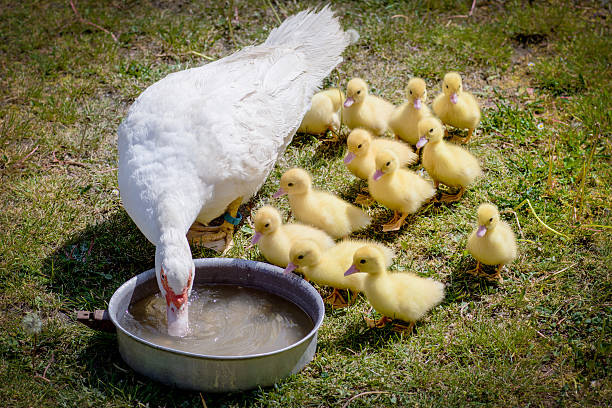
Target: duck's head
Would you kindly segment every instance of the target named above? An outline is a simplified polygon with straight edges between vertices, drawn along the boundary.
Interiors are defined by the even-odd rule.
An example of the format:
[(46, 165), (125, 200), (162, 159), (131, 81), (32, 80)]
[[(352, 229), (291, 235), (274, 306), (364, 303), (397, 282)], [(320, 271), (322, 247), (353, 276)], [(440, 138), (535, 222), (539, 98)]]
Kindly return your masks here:
[(358, 249), (353, 256), (353, 263), (349, 269), (344, 273), (345, 277), (354, 273), (364, 272), (376, 275), (377, 274), (384, 273), (386, 269), (385, 264), (385, 258), (382, 252), (378, 249), (370, 245), (366, 245)]
[(362, 157), (366, 155), (369, 150), (372, 138), (370, 132), (364, 129), (358, 129), (353, 130), (348, 136), (347, 141), (348, 152), (344, 160), (344, 164), (348, 164), (356, 157)]
[(375, 161), (376, 169), (372, 177), (374, 181), (379, 180), (383, 175), (391, 173), (396, 170), (399, 166), (399, 160), (396, 154), (392, 151), (388, 149), (384, 149), (376, 153)]
[(476, 234), (479, 237), (484, 237), (487, 233), (495, 228), (499, 221), (499, 213), (497, 208), (494, 204), (484, 203), (479, 206), (477, 214), (478, 216), (478, 228)]
[(437, 118), (431, 117), (427, 117), (420, 120), (418, 124), (418, 134), (420, 137), (416, 145), (417, 149), (422, 147), (429, 142), (435, 143), (439, 142), (443, 139), (444, 133), (444, 128), (441, 122)]
[(307, 171), (300, 168), (294, 168), (287, 171), (281, 176), (280, 183), (280, 188), (274, 195), (274, 199), (285, 194), (303, 194), (309, 192), (311, 185), (311, 178)]
[(185, 337), (189, 328), (188, 321), (188, 298), (192, 288), (195, 269), (189, 245), (185, 235), (178, 234), (165, 234), (160, 237), (160, 241), (156, 247), (155, 266), (158, 285), (162, 294), (166, 298), (167, 310), (167, 326), (169, 336)]
[(444, 76), (443, 83), (443, 90), (444, 94), (450, 98), (450, 103), (456, 104), (458, 100), (458, 96), (462, 93), (462, 78), (458, 73), (454, 72), (449, 72)]
[(262, 236), (270, 234), (277, 230), (282, 223), (280, 214), (277, 209), (271, 206), (264, 206), (257, 211), (253, 217), (255, 233), (251, 241), (252, 245), (255, 245), (260, 240)]
[(289, 255), (290, 261), (284, 272), (287, 273), (291, 272), (296, 269), (302, 267), (307, 267), (315, 265), (320, 262), (321, 255), (321, 251), (314, 241), (307, 239), (295, 241), (290, 250)]
[(350, 107), (354, 103), (358, 104), (363, 102), (368, 94), (368, 88), (366, 83), (363, 79), (359, 78), (353, 78), (348, 82), (347, 89), (347, 97), (344, 103), (344, 107), (346, 108)]
[(413, 78), (409, 80), (406, 89), (406, 96), (409, 102), (412, 103), (414, 108), (418, 110), (421, 109), (422, 105), (424, 104), (427, 97), (426, 84), (424, 80), (420, 78)]

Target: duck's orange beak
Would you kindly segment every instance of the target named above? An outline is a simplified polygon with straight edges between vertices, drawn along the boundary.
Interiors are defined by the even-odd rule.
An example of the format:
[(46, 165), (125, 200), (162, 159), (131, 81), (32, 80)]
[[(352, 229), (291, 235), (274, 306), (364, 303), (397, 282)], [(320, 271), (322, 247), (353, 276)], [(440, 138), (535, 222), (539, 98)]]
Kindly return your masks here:
[(190, 271), (189, 279), (187, 284), (180, 294), (176, 294), (168, 284), (168, 281), (165, 273), (161, 267), (161, 283), (166, 293), (165, 295), (167, 306), (167, 319), (168, 333), (170, 336), (181, 337), (185, 336), (189, 328), (188, 321), (188, 294), (192, 284), (193, 272)]

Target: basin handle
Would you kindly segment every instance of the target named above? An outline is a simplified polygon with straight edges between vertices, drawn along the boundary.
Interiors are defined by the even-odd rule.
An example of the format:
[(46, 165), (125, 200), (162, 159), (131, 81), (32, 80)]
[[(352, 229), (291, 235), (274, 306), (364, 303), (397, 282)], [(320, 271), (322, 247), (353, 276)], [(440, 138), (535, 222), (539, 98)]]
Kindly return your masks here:
[(76, 311), (76, 317), (77, 321), (84, 324), (89, 327), (95, 330), (100, 331), (111, 333), (115, 333), (116, 331), (115, 327), (110, 318), (110, 313), (106, 310), (95, 310), (94, 312), (84, 311)]

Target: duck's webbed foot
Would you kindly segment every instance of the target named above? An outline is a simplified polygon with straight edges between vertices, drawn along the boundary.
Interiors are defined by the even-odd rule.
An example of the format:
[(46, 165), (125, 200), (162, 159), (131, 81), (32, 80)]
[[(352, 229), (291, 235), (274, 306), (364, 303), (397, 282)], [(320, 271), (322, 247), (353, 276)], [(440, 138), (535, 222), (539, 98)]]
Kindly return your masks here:
[(341, 308), (346, 307), (349, 305), (337, 288), (334, 288), (333, 293), (324, 300), (328, 303), (331, 304), (332, 308)]
[(406, 220), (404, 219), (408, 216), (407, 212), (406, 214), (401, 214), (396, 211), (394, 213), (394, 217), (387, 223), (382, 226), (382, 228), (383, 232), (396, 231), (400, 229)]
[(372, 319), (364, 315), (364, 320), (369, 328), (381, 328), (385, 327), (387, 323), (392, 321), (392, 319), (386, 316), (384, 316), (377, 320)]
[(393, 324), (392, 331), (400, 333), (412, 333), (415, 323), (413, 322), (409, 322), (408, 325), (401, 324), (397, 323)]
[(223, 254), (233, 246), (233, 235), (236, 224), (237, 226), (242, 218), (238, 213), (238, 209), (242, 201), (242, 197), (239, 197), (228, 206), (226, 214), (224, 214), (224, 222), (218, 226), (205, 226), (197, 221), (192, 225), (187, 233), (187, 239), (192, 244), (197, 244), (214, 250)]
[(444, 193), (439, 200), (441, 202), (447, 202), (447, 203), (459, 201), (464, 194), (466, 190), (465, 187), (461, 187), (459, 191), (457, 193), (453, 194), (448, 194)]

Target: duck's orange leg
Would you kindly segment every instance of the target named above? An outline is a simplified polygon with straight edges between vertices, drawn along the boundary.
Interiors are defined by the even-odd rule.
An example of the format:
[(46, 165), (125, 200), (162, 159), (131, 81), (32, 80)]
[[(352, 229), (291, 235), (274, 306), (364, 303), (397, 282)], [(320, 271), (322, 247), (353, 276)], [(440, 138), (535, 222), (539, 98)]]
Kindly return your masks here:
[[(190, 243), (197, 244), (216, 250), (218, 252), (226, 252), (232, 245), (233, 232), (236, 225), (225, 220), (221, 225), (211, 227), (205, 226), (197, 221), (192, 225), (187, 233), (187, 238)], [(229, 204), (226, 212), (230, 215), (232, 219), (236, 219), (239, 207), (242, 202), (242, 197), (239, 197)]]

